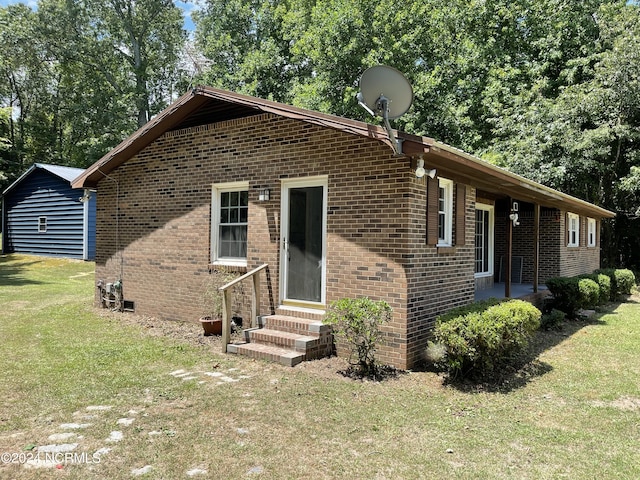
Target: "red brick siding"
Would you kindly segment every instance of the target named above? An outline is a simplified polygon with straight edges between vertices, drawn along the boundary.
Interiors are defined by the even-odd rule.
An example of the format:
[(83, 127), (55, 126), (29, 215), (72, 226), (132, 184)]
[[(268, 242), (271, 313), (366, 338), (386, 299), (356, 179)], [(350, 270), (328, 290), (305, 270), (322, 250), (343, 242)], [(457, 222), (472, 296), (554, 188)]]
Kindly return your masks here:
[[(250, 185), (248, 240), (248, 268), (269, 263), (268, 281), (262, 281), (261, 306), (262, 312), (269, 312), (279, 305), (280, 203), (281, 178), (328, 175), (327, 276), (327, 303), (342, 297), (367, 296), (388, 301), (393, 309), (393, 321), (385, 330), (391, 345), (381, 350), (381, 359), (406, 368), (406, 299), (407, 284), (404, 268), (407, 253), (406, 226), (410, 201), (407, 197), (407, 185), (412, 175), (408, 159), (393, 157), (389, 148), (378, 142), (271, 115), (261, 115), (249, 119), (227, 122), (166, 134), (99, 182), (97, 278), (110, 282), (120, 277), (120, 255), (116, 246), (115, 208), (119, 207), (118, 242), (123, 249), (122, 277), (124, 297), (135, 302), (137, 313), (173, 320), (196, 320), (203, 312), (202, 298), (205, 285), (209, 282), (211, 195), (211, 184), (248, 180)], [(266, 202), (258, 202), (259, 187), (271, 188), (271, 199)], [(116, 180), (120, 194), (116, 203)]]
[[(580, 217), (580, 247), (567, 247), (566, 218), (566, 213), (555, 209), (541, 207), (540, 223), (539, 252), (539, 283), (543, 284), (549, 278), (557, 276), (569, 276), (592, 272), (599, 267), (600, 257), (599, 244), (595, 247), (586, 247), (587, 217)], [(523, 257), (523, 283), (533, 283), (534, 246), (533, 238), (534, 222), (533, 205), (520, 202), (519, 220), (520, 224), (513, 229), (512, 255)], [(496, 248), (495, 269), (499, 273), (500, 259), (505, 253), (506, 245), (506, 223), (508, 213), (503, 209), (496, 213)]]
[[(211, 236), (211, 190), (214, 183), (249, 181), (248, 269), (267, 263), (269, 268), (262, 280), (261, 313), (271, 313), (279, 306), (280, 208), (282, 179), (324, 175), (328, 180), (327, 245), (327, 304), (342, 297), (367, 296), (388, 301), (393, 309), (393, 321), (384, 328), (386, 343), (379, 349), (379, 360), (405, 369), (421, 360), (435, 317), (453, 307), (471, 302), (474, 295), (474, 250), (475, 188), (465, 187), (466, 220), (465, 245), (444, 249), (426, 245), (426, 179), (416, 179), (407, 157), (393, 157), (390, 148), (380, 142), (268, 114), (167, 133), (103, 179), (98, 186), (96, 278), (111, 282), (122, 276), (124, 298), (135, 302), (136, 312), (161, 319), (195, 321), (208, 310), (203, 299), (211, 277), (209, 271)], [(270, 187), (270, 201), (258, 201), (258, 190)]]

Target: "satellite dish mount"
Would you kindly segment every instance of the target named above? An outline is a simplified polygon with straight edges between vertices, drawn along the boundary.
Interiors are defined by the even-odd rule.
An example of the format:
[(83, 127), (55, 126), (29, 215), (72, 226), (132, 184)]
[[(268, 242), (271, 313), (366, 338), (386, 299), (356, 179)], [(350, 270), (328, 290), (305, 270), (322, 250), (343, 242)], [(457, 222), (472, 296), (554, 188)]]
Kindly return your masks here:
[(373, 116), (381, 116), (395, 154), (402, 155), (402, 146), (400, 140), (396, 138), (388, 120), (402, 116), (411, 106), (413, 99), (413, 89), (402, 73), (391, 67), (381, 65), (368, 68), (363, 74), (360, 80), (360, 91), (357, 95), (358, 103)]

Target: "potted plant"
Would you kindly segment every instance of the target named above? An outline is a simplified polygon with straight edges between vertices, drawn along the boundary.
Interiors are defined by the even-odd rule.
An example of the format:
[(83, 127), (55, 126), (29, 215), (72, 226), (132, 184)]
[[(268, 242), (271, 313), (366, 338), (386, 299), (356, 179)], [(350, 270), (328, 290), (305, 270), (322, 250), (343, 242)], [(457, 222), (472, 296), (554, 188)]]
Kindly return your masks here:
[(222, 334), (223, 295), (219, 288), (236, 278), (236, 275), (231, 272), (220, 270), (215, 270), (211, 272), (211, 276), (207, 281), (204, 289), (203, 300), (203, 306), (204, 314), (199, 320), (203, 328), (205, 336), (218, 335)]

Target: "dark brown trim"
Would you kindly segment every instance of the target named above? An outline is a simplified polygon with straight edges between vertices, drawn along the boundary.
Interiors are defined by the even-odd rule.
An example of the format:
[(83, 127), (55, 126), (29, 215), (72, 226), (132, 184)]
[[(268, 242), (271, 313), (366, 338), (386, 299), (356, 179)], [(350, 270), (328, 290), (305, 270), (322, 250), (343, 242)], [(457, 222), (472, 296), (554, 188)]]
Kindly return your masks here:
[(466, 186), (458, 183), (456, 187), (455, 223), (455, 246), (461, 246), (465, 245), (466, 221)]
[(427, 194), (426, 217), (426, 244), (432, 246), (437, 245), (438, 241), (438, 187), (439, 185), (438, 178), (431, 178), (427, 177)]

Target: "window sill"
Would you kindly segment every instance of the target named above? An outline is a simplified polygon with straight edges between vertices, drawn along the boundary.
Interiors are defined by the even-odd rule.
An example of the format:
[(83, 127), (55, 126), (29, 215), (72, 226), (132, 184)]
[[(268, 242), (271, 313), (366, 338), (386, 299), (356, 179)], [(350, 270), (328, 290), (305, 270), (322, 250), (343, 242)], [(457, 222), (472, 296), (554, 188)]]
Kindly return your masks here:
[(221, 261), (217, 261), (208, 265), (209, 273), (216, 271), (226, 272), (231, 273), (247, 273), (247, 266), (246, 262)]

